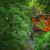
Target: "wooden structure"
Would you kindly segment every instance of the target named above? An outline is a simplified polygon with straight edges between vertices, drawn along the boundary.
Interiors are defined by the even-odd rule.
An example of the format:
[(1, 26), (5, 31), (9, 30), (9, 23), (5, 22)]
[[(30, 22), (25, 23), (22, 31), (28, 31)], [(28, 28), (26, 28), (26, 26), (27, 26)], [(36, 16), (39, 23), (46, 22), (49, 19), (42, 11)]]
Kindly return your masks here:
[[(41, 30), (46, 32), (49, 32), (50, 30), (50, 13), (44, 13), (40, 12), (42, 13), (37, 13), (36, 16), (31, 18), (33, 22), (33, 27), (37, 29), (37, 30)], [(37, 26), (36, 26), (38, 22), (41, 22), (40, 19), (45, 21), (42, 22), (46, 25), (43, 26), (43, 30), (39, 27)], [(42, 24), (41, 23), (41, 25), (42, 25)]]

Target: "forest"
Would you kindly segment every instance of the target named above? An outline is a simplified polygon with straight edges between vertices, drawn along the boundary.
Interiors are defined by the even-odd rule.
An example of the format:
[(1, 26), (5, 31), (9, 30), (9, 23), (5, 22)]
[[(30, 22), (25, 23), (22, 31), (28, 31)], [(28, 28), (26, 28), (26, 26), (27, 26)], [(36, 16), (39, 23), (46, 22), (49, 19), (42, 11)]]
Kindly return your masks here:
[[(36, 16), (36, 13), (41, 12), (50, 12), (50, 0), (0, 0), (0, 50), (29, 50), (33, 49), (31, 50), (50, 50), (50, 31), (48, 32), (40, 31), (39, 30), (37, 34), (34, 32), (32, 32), (33, 36), (32, 34), (32, 37), (31, 37), (34, 42), (33, 43), (35, 42), (35, 46), (34, 44), (33, 47), (34, 49), (31, 48), (31, 49), (26, 49), (31, 47), (28, 46), (28, 45), (26, 41), (26, 39), (30, 39), (29, 36), (28, 36), (31, 29), (32, 22), (31, 19), (32, 16)], [(39, 25), (36, 25), (41, 28), (44, 26), (42, 24), (42, 27), (39, 23)], [(42, 21), (41, 21), (42, 23), (44, 22)]]

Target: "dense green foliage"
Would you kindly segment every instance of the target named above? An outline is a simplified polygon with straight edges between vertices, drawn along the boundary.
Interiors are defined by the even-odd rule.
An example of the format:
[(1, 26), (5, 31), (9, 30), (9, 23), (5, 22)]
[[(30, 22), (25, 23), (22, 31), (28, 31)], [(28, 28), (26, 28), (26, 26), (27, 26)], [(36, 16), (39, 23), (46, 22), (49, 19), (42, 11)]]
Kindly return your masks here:
[(35, 41), (36, 43), (34, 47), (35, 49), (33, 50), (50, 50), (50, 32), (44, 33), (46, 32), (42, 32), (42, 33), (39, 37), (35, 37)]
[(42, 10), (46, 12), (50, 12), (50, 0), (37, 0), (38, 7), (39, 6), (40, 6)]
[[(24, 50), (26, 47), (26, 42), (25, 41), (29, 32), (29, 28), (31, 20), (30, 22), (30, 15), (34, 14), (32, 12), (32, 8), (28, 6), (27, 8), (26, 3), (29, 3), (24, 0), (21, 1), (17, 0), (1, 0), (0, 3), (0, 50)], [(26, 2), (24, 6), (22, 3)]]
[[(26, 42), (25, 42), (27, 37), (28, 37), (28, 34), (30, 29), (29, 29), (30, 23), (32, 22), (30, 20), (31, 19), (30, 16), (33, 16), (33, 13), (35, 15), (36, 12), (35, 11), (36, 9), (39, 9), (37, 8), (38, 6), (44, 5), (44, 4), (42, 4), (44, 0), (37, 0), (38, 1), (36, 6), (36, 1), (33, 2), (33, 0), (0, 0), (0, 50), (25, 50), (26, 47), (27, 47), (27, 45)], [(45, 5), (43, 9), (46, 9), (44, 11), (48, 10), (47, 11), (50, 11), (49, 8), (50, 8), (49, 4), (50, 3), (49, 0), (48, 0), (48, 3), (47, 0), (45, 1)], [(39, 38), (37, 44), (35, 46), (36, 49), (35, 50), (41, 49), (41, 48), (39, 48), (41, 46), (41, 43), (39, 43), (40, 42), (40, 40), (42, 40), (43, 43), (44, 43), (42, 39), (39, 40)], [(46, 41), (48, 41), (47, 43), (50, 42), (50, 41), (48, 41), (47, 38)], [(39, 43), (40, 46), (37, 45)], [(42, 1), (42, 3), (40, 1)], [(38, 5), (38, 3), (40, 4)], [(36, 48), (36, 46), (38, 47)], [(41, 4), (40, 3), (41, 3)], [(49, 8), (48, 7), (49, 7)], [(42, 38), (43, 38), (43, 37)], [(45, 39), (45, 38), (44, 38)], [(49, 39), (49, 38), (48, 38)], [(45, 41), (45, 40), (44, 40)]]

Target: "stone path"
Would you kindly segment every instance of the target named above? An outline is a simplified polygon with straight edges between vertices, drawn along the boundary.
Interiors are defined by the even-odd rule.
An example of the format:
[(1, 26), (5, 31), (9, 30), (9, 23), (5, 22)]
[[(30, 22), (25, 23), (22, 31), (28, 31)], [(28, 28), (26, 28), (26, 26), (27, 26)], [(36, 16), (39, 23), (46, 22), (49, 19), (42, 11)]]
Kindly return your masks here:
[(28, 45), (30, 47), (25, 50), (34, 50), (33, 44), (34, 46), (35, 44), (35, 42), (33, 40), (29, 39), (27, 39), (26, 42)]

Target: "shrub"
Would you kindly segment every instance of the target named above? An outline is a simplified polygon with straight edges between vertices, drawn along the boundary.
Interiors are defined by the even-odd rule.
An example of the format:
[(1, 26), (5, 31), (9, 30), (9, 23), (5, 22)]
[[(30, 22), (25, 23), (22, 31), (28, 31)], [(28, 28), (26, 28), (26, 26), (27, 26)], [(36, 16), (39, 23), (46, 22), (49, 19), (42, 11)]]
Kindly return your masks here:
[[(30, 17), (28, 15), (27, 11), (30, 12), (24, 8), (26, 7), (22, 7), (22, 4), (18, 4), (21, 2), (18, 3), (18, 2), (11, 1), (9, 4), (9, 1), (3, 1), (1, 0), (1, 2), (0, 6), (1, 4), (0, 9), (0, 50), (25, 50), (26, 46), (27, 45), (25, 41), (29, 32), (30, 21)], [(3, 5), (3, 6), (2, 7), (2, 5)], [(25, 9), (25, 10), (24, 11), (24, 9)]]

